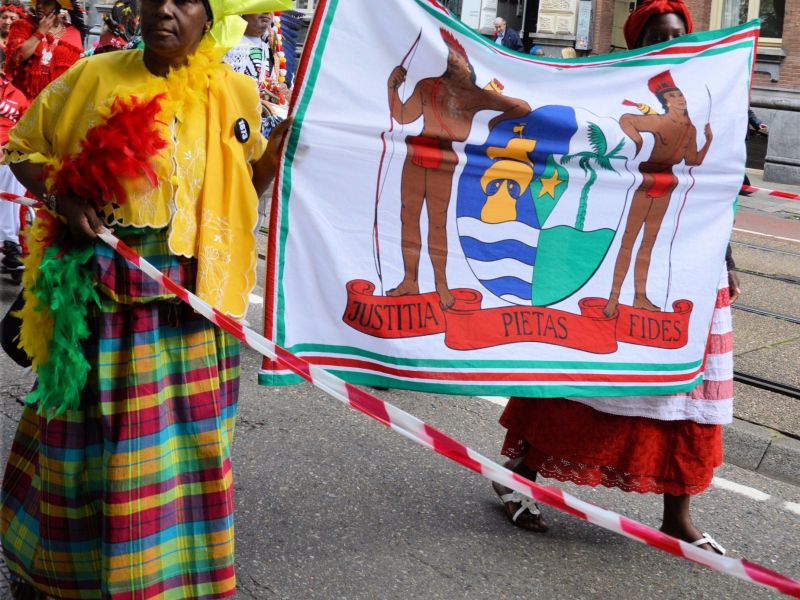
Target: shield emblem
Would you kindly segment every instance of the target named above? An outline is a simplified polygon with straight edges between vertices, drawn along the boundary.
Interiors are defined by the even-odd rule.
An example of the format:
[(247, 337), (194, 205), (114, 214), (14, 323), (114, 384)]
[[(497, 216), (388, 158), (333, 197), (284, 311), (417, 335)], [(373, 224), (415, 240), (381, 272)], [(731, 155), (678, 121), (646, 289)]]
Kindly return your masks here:
[[(505, 302), (521, 305), (548, 306), (569, 297), (586, 284), (601, 264), (613, 239), (625, 199), (617, 203), (619, 211), (612, 207), (613, 223), (606, 221), (599, 228), (587, 215), (590, 193), (598, 179), (598, 173), (616, 160), (624, 143), (616, 126), (603, 123), (605, 129), (612, 128), (620, 139), (612, 150), (608, 150), (604, 129), (582, 116), (580, 128), (574, 108), (549, 104), (533, 110), (523, 119), (500, 122), (490, 133), (484, 145), (466, 145), (467, 162), (458, 183), (457, 220), (459, 239), (470, 269), (484, 288)], [(570, 162), (581, 168), (572, 170), (573, 181), (570, 187)]]

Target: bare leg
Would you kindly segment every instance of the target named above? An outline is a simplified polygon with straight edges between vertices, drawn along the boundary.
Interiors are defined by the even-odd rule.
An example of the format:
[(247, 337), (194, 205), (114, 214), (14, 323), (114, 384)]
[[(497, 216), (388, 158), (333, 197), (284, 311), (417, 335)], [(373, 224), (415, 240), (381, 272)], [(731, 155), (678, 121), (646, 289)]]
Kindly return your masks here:
[(645, 219), (645, 225), (641, 243), (637, 255), (634, 270), (634, 283), (635, 291), (633, 307), (650, 311), (661, 311), (659, 307), (653, 304), (646, 296), (646, 286), (653, 247), (662, 224), (665, 213), (668, 206), (671, 192), (666, 195), (652, 200), (649, 211)]
[(409, 156), (404, 163), (401, 181), (401, 239), (404, 269), (404, 277), (400, 284), (387, 292), (387, 296), (398, 296), (419, 294), (418, 277), (418, 271), (421, 247), (420, 218), (425, 195), (426, 183), (426, 169), (414, 165)]
[(448, 163), (444, 165), (442, 170), (428, 172), (427, 196), (426, 200), (429, 225), (428, 244), (428, 252), (433, 266), (435, 286), (442, 308), (447, 309), (454, 305), (455, 299), (447, 286), (446, 265), (448, 249), (447, 230), (447, 217), (452, 183), (452, 179), (455, 163)]
[(603, 312), (605, 316), (610, 317), (616, 312), (622, 285), (629, 269), (633, 247), (650, 209), (651, 200), (641, 188), (635, 192), (632, 202), (615, 265), (611, 291), (608, 302)]
[[(664, 502), (663, 521), (660, 529), (661, 531), (679, 539), (689, 542), (694, 542), (702, 537), (702, 533), (693, 523), (690, 514), (690, 495), (684, 495), (677, 496), (669, 494), (664, 494)], [(702, 544), (700, 548), (713, 552), (715, 550), (708, 544)]]

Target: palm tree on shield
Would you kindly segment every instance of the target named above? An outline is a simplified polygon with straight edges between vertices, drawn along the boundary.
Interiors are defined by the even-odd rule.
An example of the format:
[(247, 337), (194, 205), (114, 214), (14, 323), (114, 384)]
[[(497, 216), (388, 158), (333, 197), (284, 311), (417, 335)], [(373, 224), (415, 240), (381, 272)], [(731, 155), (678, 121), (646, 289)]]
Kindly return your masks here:
[(626, 141), (622, 138), (617, 145), (608, 153), (607, 141), (600, 127), (591, 121), (588, 126), (588, 137), (592, 151), (584, 151), (573, 154), (564, 155), (560, 161), (562, 165), (566, 165), (575, 158), (579, 159), (578, 164), (584, 173), (588, 173), (589, 177), (582, 188), (576, 217), (575, 230), (584, 231), (589, 192), (597, 177), (595, 166), (600, 169), (618, 173), (613, 167), (611, 161), (615, 159), (625, 159), (626, 157), (618, 154)]

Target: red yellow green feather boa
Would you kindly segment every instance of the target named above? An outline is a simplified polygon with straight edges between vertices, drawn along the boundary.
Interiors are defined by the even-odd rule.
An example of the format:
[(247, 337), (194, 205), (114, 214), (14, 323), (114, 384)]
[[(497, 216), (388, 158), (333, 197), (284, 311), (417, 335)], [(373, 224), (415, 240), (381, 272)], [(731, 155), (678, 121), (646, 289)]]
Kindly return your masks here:
[[(164, 159), (160, 151), (167, 147), (168, 122), (180, 114), (187, 103), (205, 101), (210, 80), (216, 70), (228, 68), (221, 63), (221, 52), (205, 41), (185, 66), (172, 71), (164, 78), (152, 78), (144, 85), (123, 96), (111, 99), (106, 107), (99, 109), (101, 122), (88, 130), (78, 152), (51, 162), (45, 169), (47, 188), (57, 195), (70, 194), (87, 199), (97, 208), (110, 201), (122, 204), (127, 199), (122, 179), (143, 177), (153, 187), (158, 185), (156, 161)], [(90, 367), (81, 350), (81, 345), (88, 337), (87, 315), (91, 305), (100, 301), (93, 284), (90, 264), (93, 253), (93, 246), (76, 247), (64, 242), (64, 223), (46, 210), (40, 210), (27, 238), (29, 253), (25, 260), (26, 270), (23, 279), (25, 305), (17, 314), (22, 320), (19, 345), (31, 357), (33, 370), (38, 374), (38, 387), (26, 397), (26, 402), (37, 405), (39, 413), (52, 417), (79, 407), (81, 391), (85, 385)]]

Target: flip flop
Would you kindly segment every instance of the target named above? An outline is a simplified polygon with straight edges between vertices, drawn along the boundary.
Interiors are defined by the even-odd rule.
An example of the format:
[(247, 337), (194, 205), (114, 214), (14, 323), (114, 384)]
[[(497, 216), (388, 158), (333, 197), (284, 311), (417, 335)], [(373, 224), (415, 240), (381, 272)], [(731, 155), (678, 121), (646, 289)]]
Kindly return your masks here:
[(703, 532), (701, 538), (691, 543), (691, 544), (698, 547), (706, 544), (710, 545), (713, 550), (714, 551), (723, 556), (726, 555), (726, 551), (712, 536), (705, 532)]
[[(549, 528), (542, 519), (540, 507), (534, 500), (525, 495), (515, 491), (507, 493), (502, 493), (493, 483), (492, 487), (499, 498), (503, 505), (505, 514), (514, 525), (523, 529), (536, 532), (546, 532)], [(510, 503), (519, 504), (521, 507), (512, 514), (508, 504)], [(519, 521), (520, 517), (526, 517)]]

